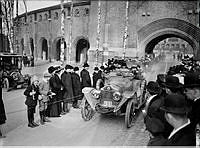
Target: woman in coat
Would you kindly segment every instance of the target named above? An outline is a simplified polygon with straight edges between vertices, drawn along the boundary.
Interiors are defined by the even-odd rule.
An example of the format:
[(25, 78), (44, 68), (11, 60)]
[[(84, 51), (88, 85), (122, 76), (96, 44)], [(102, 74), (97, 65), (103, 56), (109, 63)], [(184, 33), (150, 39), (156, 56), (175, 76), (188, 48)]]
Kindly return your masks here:
[(0, 138), (5, 138), (6, 137), (5, 134), (3, 124), (5, 124), (6, 120), (6, 115), (3, 101), (2, 96), (2, 72), (3, 72), (1, 69), (0, 76), (0, 96), (1, 94), (0, 99)]
[(38, 124), (34, 122), (34, 117), (35, 109), (37, 104), (38, 96), (40, 95), (39, 88), (39, 81), (38, 77), (34, 75), (31, 79), (31, 85), (28, 86), (24, 92), (25, 97), (26, 95), (26, 99), (25, 103), (27, 106), (28, 122), (28, 127), (35, 128), (33, 127), (39, 126)]

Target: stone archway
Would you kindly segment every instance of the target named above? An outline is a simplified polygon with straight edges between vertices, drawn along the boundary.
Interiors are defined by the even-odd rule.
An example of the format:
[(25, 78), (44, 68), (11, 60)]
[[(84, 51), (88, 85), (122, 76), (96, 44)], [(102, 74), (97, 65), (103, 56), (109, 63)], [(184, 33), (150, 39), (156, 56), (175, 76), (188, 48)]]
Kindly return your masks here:
[(34, 58), (34, 43), (33, 38), (30, 38), (30, 46), (31, 50), (31, 54)]
[(190, 44), (194, 50), (194, 55), (197, 56), (199, 51), (200, 33), (200, 29), (195, 26), (192, 24), (185, 21), (173, 18), (167, 18), (163, 19), (157, 20), (145, 26), (138, 31), (138, 48), (142, 53), (147, 52), (151, 52), (151, 51), (156, 44), (162, 40), (169, 37), (175, 37), (180, 38), (184, 40)]
[(78, 63), (83, 63), (81, 64), (86, 63), (87, 63), (88, 59), (88, 55), (87, 53), (90, 47), (90, 43), (89, 43), (88, 39), (87, 39), (83, 37), (79, 38), (81, 37), (77, 38), (75, 46), (76, 48), (75, 61)]
[(46, 39), (43, 37), (42, 37), (39, 42), (39, 48), (38, 57), (43, 60), (48, 60), (48, 52), (49, 54), (48, 49), (48, 44), (47, 39)]
[[(58, 61), (60, 60), (61, 48), (61, 38), (59, 37), (55, 39), (52, 45), (52, 49), (54, 49), (52, 52), (53, 57), (52, 58)], [(65, 40), (64, 42), (64, 60), (66, 60), (66, 48), (67, 46)]]

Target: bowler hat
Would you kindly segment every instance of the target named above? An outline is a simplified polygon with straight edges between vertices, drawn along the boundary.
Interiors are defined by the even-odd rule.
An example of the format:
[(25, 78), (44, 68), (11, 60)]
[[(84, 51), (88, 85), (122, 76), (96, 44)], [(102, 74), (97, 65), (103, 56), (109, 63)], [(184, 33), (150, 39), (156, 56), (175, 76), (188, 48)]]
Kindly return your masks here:
[(147, 92), (148, 91), (151, 93), (155, 93), (156, 94), (160, 93), (161, 89), (158, 83), (153, 81), (149, 81), (146, 88), (147, 88)]
[(97, 67), (95, 67), (94, 70), (97, 71), (100, 69)]
[(165, 81), (165, 83), (163, 83), (164, 86), (168, 88), (181, 88), (184, 86), (179, 82), (179, 78), (171, 75), (167, 75)]
[(147, 130), (153, 134), (161, 133), (164, 132), (165, 128), (163, 122), (162, 124), (161, 120), (158, 119), (153, 117), (152, 118), (148, 116), (147, 116), (145, 121), (147, 122), (145, 122), (146, 128)]
[(79, 68), (78, 67), (74, 67), (74, 71), (79, 71)]
[(73, 67), (72, 66), (67, 64), (65, 67), (65, 69), (73, 69)]
[(200, 86), (200, 73), (199, 72), (196, 72), (192, 73), (187, 73), (185, 77), (184, 78), (184, 87), (187, 87), (185, 88), (190, 87), (195, 87)]
[(89, 64), (88, 63), (84, 63), (83, 67), (89, 67)]
[(160, 107), (160, 109), (166, 112), (177, 114), (187, 114), (190, 110), (190, 108), (188, 108), (185, 96), (178, 94), (170, 94), (169, 96), (168, 94), (164, 100), (163, 106)]
[(56, 70), (55, 67), (51, 66), (48, 68), (48, 72), (51, 74)]

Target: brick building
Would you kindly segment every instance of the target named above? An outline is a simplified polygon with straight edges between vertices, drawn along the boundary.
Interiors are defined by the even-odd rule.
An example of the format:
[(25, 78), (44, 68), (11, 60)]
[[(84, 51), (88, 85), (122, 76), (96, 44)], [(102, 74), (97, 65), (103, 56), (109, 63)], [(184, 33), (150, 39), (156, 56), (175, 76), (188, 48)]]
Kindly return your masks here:
[[(167, 1), (163, 0), (157, 1), (139, 1), (134, 0), (129, 2), (128, 13), (128, 36), (127, 41), (126, 56), (144, 56), (145, 52), (151, 53), (155, 46), (157, 44), (164, 39), (174, 37), (180, 38), (187, 42), (194, 50), (195, 57), (199, 55), (200, 31), (198, 25), (199, 19), (199, 5), (197, 1)], [(60, 27), (61, 23), (61, 18), (60, 16), (61, 12), (60, 5), (49, 7), (28, 12), (27, 16), (23, 14), (19, 16), (20, 23), (18, 27), (16, 27), (16, 51), (20, 53), (25, 53), (34, 55), (35, 59), (52, 60), (59, 60), (60, 56), (60, 47), (61, 31)], [(72, 51), (70, 60), (78, 63), (81, 62), (81, 58), (82, 54), (89, 53), (89, 60), (95, 60), (94, 56), (96, 55), (97, 43), (98, 10), (99, 4), (97, 0), (80, 1), (74, 0), (73, 9), (72, 40)], [(124, 35), (126, 18), (126, 1), (110, 1), (100, 0), (100, 6), (101, 10), (100, 17), (100, 45), (99, 50), (101, 51), (107, 49), (107, 54), (110, 55), (123, 56)], [(65, 48), (67, 49), (69, 42), (70, 5), (70, 3), (64, 3), (65, 13)], [(102, 60), (101, 53), (99, 60)], [(65, 49), (65, 57), (67, 53)]]

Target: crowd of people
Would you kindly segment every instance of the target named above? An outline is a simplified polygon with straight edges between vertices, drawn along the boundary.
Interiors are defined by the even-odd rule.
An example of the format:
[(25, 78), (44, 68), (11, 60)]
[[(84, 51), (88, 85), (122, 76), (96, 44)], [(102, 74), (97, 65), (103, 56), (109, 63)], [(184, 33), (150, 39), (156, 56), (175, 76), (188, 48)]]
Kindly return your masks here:
[(91, 81), (90, 75), (88, 70), (90, 66), (86, 63), (85, 63), (82, 70), (79, 75), (79, 67), (74, 67), (68, 64), (63, 68), (59, 66), (54, 67), (53, 65), (48, 68), (48, 72), (44, 73), (42, 81), (39, 81), (38, 77), (34, 76), (31, 79), (31, 83), (24, 92), (26, 99), (25, 104), (27, 105), (28, 127), (33, 128), (40, 125), (34, 122), (34, 115), (37, 104), (39, 101), (39, 105), (40, 123), (42, 126), (46, 122), (50, 122), (49, 117), (59, 117), (69, 112), (71, 104), (75, 108), (79, 108), (78, 100), (81, 100), (83, 96), (82, 92), (82, 88), (87, 87), (92, 87), (92, 86), (96, 88), (96, 84), (98, 79), (102, 79), (102, 72), (103, 66), (100, 67), (101, 69), (97, 67), (94, 68), (94, 72)]
[[(144, 122), (147, 129), (150, 135), (150, 139), (148, 143), (149, 146), (156, 146), (160, 145), (171, 146), (196, 146), (196, 132), (200, 123), (200, 70), (194, 70), (197, 65), (191, 63), (195, 63), (191, 59), (182, 65), (184, 66), (174, 66), (170, 68), (167, 74), (161, 74), (157, 75), (157, 80), (148, 82), (147, 90), (149, 97), (148, 96), (146, 107), (144, 111)], [(181, 77), (177, 77), (177, 73), (181, 73)], [(193, 65), (193, 67), (188, 69), (188, 65)]]

